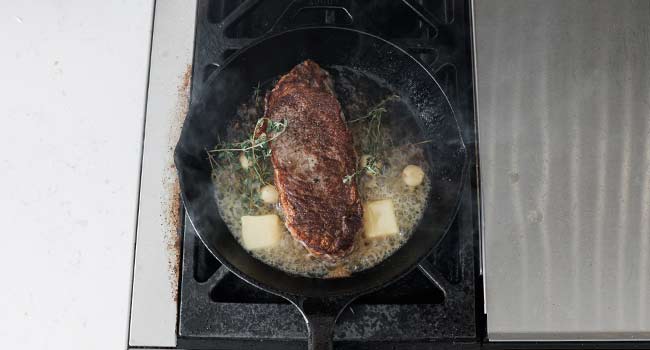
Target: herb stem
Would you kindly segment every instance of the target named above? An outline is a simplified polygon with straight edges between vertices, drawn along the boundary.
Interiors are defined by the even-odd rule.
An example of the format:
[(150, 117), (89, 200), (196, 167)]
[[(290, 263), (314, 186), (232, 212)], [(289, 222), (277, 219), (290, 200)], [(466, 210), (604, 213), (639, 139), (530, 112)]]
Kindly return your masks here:
[(384, 107), (385, 104), (390, 101), (399, 99), (400, 97), (399, 96), (394, 94), (387, 97), (382, 100), (378, 103), (372, 108), (369, 111), (365, 116), (353, 119), (348, 121), (348, 123), (353, 123), (373, 117), (373, 114), (375, 114), (379, 111), (381, 113), (385, 112), (386, 110)]
[(429, 139), (427, 140), (421, 141), (414, 143), (407, 143), (399, 146), (398, 148), (410, 146), (414, 146), (424, 144), (430, 143), (434, 141), (433, 139)]
[[(270, 121), (270, 118), (260, 118), (256, 124), (253, 133), (249, 141), (251, 144), (250, 146), (238, 148), (217, 148), (208, 151), (209, 153), (222, 152), (235, 152), (237, 151), (244, 152), (258, 148), (264, 147), (267, 143), (276, 139), (285, 131), (287, 126), (287, 122), (274, 122), (281, 125), (280, 129), (270, 138), (267, 140), (265, 136), (255, 137), (255, 135), (259, 129), (262, 123), (266, 121)], [(264, 140), (258, 141), (261, 137)], [(244, 144), (248, 142), (244, 142), (239, 144)]]

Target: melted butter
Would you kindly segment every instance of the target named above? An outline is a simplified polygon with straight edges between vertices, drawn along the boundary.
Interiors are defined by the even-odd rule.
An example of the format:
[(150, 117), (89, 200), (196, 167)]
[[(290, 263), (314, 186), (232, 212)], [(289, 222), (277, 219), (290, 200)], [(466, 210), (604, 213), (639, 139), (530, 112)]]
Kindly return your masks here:
[[(381, 172), (378, 176), (360, 175), (357, 180), (358, 190), (363, 201), (386, 199), (392, 200), (399, 228), (399, 234), (381, 238), (366, 239), (361, 231), (358, 235), (353, 252), (335, 264), (331, 262), (311, 256), (301, 243), (292, 238), (286, 228), (279, 243), (271, 248), (249, 251), (253, 256), (270, 265), (290, 273), (313, 277), (340, 277), (372, 267), (388, 257), (407, 242), (421, 218), (426, 205), (430, 187), (430, 181), (426, 175), (422, 184), (414, 188), (406, 186), (401, 178), (401, 172), (406, 165), (413, 164), (420, 166), (427, 172), (427, 166), (422, 147), (408, 144), (417, 140), (415, 135), (407, 134), (409, 129), (396, 121), (394, 129), (389, 123), (384, 123), (381, 128), (382, 140), (380, 150), (382, 166)], [(220, 214), (235, 238), (242, 244), (241, 229), (241, 217), (245, 215), (260, 215), (274, 213), (284, 218), (280, 205), (263, 204), (259, 206), (251, 206), (246, 200), (242, 200), (242, 192), (259, 196), (261, 184), (253, 182), (248, 188), (236, 190), (231, 184), (242, 183), (242, 176), (248, 176), (235, 165), (225, 165), (212, 174), (218, 191), (217, 198)], [(351, 125), (350, 130), (353, 135), (359, 159), (367, 147), (367, 124), (360, 122)], [(240, 120), (250, 121), (242, 129), (251, 128), (252, 121), (258, 118), (259, 109), (251, 108), (244, 105), (239, 111)], [(356, 98), (342, 102), (349, 111), (360, 107), (353, 105), (364, 98), (360, 93)], [(395, 146), (394, 140), (399, 140), (399, 144), (407, 146)], [(390, 118), (389, 112), (384, 118)], [(307, 158), (306, 163), (311, 163)]]

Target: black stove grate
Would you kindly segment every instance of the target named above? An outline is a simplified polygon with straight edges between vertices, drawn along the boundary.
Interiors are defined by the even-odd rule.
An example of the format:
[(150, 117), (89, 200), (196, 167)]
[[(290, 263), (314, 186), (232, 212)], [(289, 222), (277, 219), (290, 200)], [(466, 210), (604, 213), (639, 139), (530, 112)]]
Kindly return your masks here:
[[(295, 0), (291, 1), (231, 0), (198, 0), (192, 92), (200, 91), (206, 78), (234, 52), (263, 35), (298, 27), (327, 24), (355, 28), (381, 36), (403, 47), (427, 65), (449, 97), (464, 134), (470, 160), (470, 170), (475, 168), (475, 148), (472, 73), (469, 20), (470, 12), (466, 1), (393, 1)], [(476, 300), (482, 293), (478, 285), (478, 213), (476, 172), (470, 171), (465, 184), (459, 212), (450, 230), (439, 246), (420, 268), (387, 288), (360, 298), (343, 312), (335, 328), (336, 348), (392, 348), (397, 347), (420, 348), (477, 347), (480, 339), (476, 312), (482, 307)], [(196, 237), (191, 224), (183, 227), (183, 245), (179, 311), (178, 344), (181, 348), (243, 348), (278, 349), (301, 348), (305, 346), (307, 330), (302, 317), (295, 307), (281, 298), (253, 287), (227, 271), (206, 249)]]

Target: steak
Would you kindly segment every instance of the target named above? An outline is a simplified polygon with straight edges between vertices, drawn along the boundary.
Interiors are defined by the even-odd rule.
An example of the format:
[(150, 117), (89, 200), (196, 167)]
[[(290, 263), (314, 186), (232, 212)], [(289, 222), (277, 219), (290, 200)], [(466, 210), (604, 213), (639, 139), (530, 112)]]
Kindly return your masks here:
[(342, 258), (353, 250), (356, 236), (362, 226), (363, 211), (355, 181), (343, 182), (344, 176), (355, 173), (357, 160), (352, 138), (343, 116), (340, 105), (333, 91), (333, 83), (328, 72), (309, 59), (296, 66), (279, 80), (271, 92), (266, 95), (265, 117), (275, 121), (287, 120), (287, 129), (271, 143), (271, 159), (273, 164), (275, 183), (280, 196), (280, 203), (285, 213), (286, 225), (293, 238), (299, 241), (314, 255), (331, 260)]

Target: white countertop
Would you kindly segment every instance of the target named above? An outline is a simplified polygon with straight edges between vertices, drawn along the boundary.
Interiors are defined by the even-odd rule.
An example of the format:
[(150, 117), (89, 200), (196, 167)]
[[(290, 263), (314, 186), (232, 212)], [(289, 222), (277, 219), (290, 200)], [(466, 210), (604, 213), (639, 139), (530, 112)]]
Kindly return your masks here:
[(74, 1), (4, 1), (0, 3), (0, 28), (2, 53), (0, 57), (0, 150), (0, 211), (3, 224), (3, 252), (0, 256), (2, 283), (0, 290), (0, 340), (5, 349), (122, 349), (126, 347), (134, 239), (153, 7), (153, 1)]

